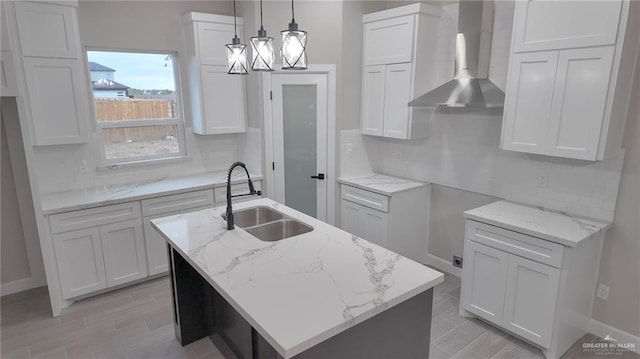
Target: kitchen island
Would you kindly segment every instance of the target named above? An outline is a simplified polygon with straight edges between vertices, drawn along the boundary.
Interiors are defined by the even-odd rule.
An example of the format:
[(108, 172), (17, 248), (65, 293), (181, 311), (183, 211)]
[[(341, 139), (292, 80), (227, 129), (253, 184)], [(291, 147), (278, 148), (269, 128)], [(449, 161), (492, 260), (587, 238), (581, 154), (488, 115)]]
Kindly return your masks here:
[(314, 229), (310, 232), (273, 242), (263, 241), (240, 228), (229, 231), (223, 218), (224, 206), (152, 220), (152, 224), (168, 242), (176, 335), (183, 345), (215, 333), (220, 334), (239, 357), (244, 358), (401, 358), (423, 358), (428, 356), (431, 319), (432, 288), (443, 281), (443, 274), (271, 200), (259, 199), (234, 205), (234, 212), (257, 206), (269, 207)]

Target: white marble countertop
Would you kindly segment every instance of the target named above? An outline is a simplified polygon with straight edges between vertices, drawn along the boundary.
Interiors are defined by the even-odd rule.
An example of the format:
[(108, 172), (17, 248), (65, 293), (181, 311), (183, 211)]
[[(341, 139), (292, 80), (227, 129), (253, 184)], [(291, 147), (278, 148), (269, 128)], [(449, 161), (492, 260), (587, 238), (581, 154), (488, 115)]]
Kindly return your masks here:
[(371, 173), (373, 174), (369, 174), (353, 177), (344, 177), (338, 178), (338, 182), (374, 192), (387, 196), (391, 196), (395, 193), (404, 191), (427, 185), (427, 183), (419, 182), (395, 177), (379, 174)]
[[(122, 185), (107, 186), (51, 193), (41, 195), (41, 203), (43, 214), (47, 215), (64, 212), (132, 201), (155, 197), (205, 189), (226, 185), (227, 170), (194, 175), (177, 177), (165, 177), (154, 180)], [(238, 170), (232, 177), (232, 183), (240, 183), (246, 180), (246, 175)], [(251, 180), (261, 180), (263, 176), (251, 174)]]
[(312, 232), (274, 242), (261, 241), (242, 229), (226, 230), (226, 222), (221, 218), (224, 208), (213, 208), (152, 220), (152, 224), (183, 257), (285, 358), (289, 358), (357, 324), (442, 282), (443, 274), (339, 229), (268, 199), (258, 199), (234, 205), (234, 210), (257, 206), (270, 206), (315, 228)]
[(606, 222), (599, 220), (582, 217), (538, 207), (502, 200), (464, 212), (464, 217), (540, 238), (571, 247), (577, 247), (579, 243), (599, 231), (606, 230), (611, 226), (611, 222)]

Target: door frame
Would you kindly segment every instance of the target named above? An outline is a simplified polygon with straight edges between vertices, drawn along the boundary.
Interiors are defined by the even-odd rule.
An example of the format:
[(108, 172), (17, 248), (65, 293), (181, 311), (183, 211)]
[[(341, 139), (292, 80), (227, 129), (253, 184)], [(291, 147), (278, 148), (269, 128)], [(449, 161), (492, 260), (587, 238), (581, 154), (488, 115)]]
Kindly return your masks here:
[(307, 70), (303, 71), (279, 70), (280, 66), (274, 65), (278, 70), (271, 72), (266, 72), (262, 74), (262, 94), (264, 121), (265, 151), (265, 170), (267, 197), (272, 199), (275, 192), (275, 177), (270, 165), (274, 160), (275, 156), (274, 152), (273, 121), (272, 103), (270, 94), (272, 82), (271, 79), (271, 74), (284, 75), (320, 74), (326, 76), (327, 86), (327, 166), (325, 175), (327, 179), (326, 204), (326, 217), (329, 224), (336, 225), (336, 191), (337, 176), (336, 163), (336, 64), (320, 64), (318, 65), (309, 65)]

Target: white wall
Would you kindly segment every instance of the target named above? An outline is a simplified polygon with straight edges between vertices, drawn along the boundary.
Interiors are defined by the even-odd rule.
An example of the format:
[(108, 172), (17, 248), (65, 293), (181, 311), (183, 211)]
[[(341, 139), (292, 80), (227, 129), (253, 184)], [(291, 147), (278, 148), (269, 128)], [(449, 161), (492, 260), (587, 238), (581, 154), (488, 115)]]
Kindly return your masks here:
[(1, 191), (2, 203), (0, 223), (0, 252), (1, 294), (5, 295), (41, 286), (46, 284), (43, 262), (40, 247), (30, 184), (16, 103), (14, 98), (3, 97), (0, 107), (2, 120), (0, 140), (2, 144), (1, 172), (2, 180)]
[(640, 338), (640, 158), (640, 102), (640, 64), (640, 60), (636, 69), (634, 87), (631, 98), (637, 100), (632, 103), (625, 128), (623, 146), (627, 151), (623, 166), (621, 183), (617, 198), (613, 227), (606, 233), (600, 269), (599, 282), (611, 286), (608, 301), (596, 298), (593, 313), (593, 318), (634, 335)]
[(27, 278), (31, 276), (28, 259), (22, 223), (18, 206), (18, 199), (16, 195), (16, 189), (9, 155), (9, 151), (5, 126), (5, 119), (3, 115), (0, 128), (1, 158), (1, 202), (0, 235), (1, 239), (0, 244), (0, 283), (4, 284), (18, 280)]
[[(185, 161), (105, 171), (96, 170), (100, 163), (97, 135), (94, 131), (88, 143), (83, 145), (55, 146), (34, 149), (34, 155), (40, 192), (45, 193), (82, 188), (107, 186), (122, 183), (150, 180), (173, 175), (185, 175), (225, 169), (233, 162), (239, 160), (245, 161), (253, 173), (262, 173), (260, 130), (251, 129), (245, 134), (202, 136), (193, 135), (188, 127), (186, 131), (187, 151), (191, 158)], [(232, 15), (232, 7), (229, 1), (80, 1), (78, 12), (79, 28), (82, 45), (93, 48), (170, 51), (177, 52), (180, 58), (182, 30), (181, 19), (183, 14), (193, 11), (228, 15)], [(79, 162), (86, 159), (89, 168), (87, 172), (79, 172)], [(255, 123), (256, 112), (249, 110), (249, 123)], [(186, 125), (190, 127), (190, 119), (188, 113), (184, 113)], [(87, 119), (95, 130), (95, 125), (92, 119)]]

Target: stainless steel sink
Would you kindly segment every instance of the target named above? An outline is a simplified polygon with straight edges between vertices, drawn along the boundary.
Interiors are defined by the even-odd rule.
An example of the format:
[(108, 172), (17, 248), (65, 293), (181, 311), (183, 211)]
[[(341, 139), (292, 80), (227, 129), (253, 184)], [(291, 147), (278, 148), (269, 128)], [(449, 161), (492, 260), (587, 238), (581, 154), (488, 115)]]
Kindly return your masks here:
[[(256, 207), (242, 210), (234, 211), (233, 214), (235, 225), (241, 228), (251, 227), (279, 220), (283, 218), (283, 214), (268, 207), (264, 206)], [(226, 214), (222, 216), (226, 221)]]
[(311, 232), (313, 228), (305, 224), (293, 219), (284, 219), (273, 222), (245, 229), (246, 231), (263, 241), (276, 241), (295, 236), (306, 233)]

